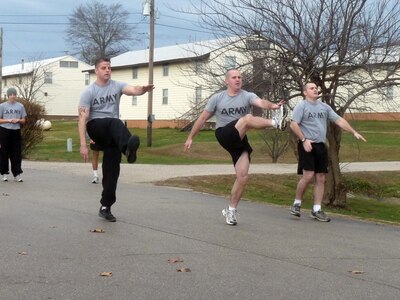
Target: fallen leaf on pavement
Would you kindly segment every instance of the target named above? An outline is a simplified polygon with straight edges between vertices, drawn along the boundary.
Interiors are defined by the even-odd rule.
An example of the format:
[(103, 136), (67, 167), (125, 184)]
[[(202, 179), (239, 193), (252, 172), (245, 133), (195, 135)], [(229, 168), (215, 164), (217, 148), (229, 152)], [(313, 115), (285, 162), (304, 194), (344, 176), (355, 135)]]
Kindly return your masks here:
[(192, 271), (188, 268), (181, 268), (176, 270), (178, 271), (176, 272), (190, 272)]
[(184, 260), (179, 257), (175, 257), (177, 258), (172, 258), (168, 259), (168, 262), (172, 264), (175, 263), (180, 262), (184, 262), (182, 261)]
[(97, 228), (95, 229), (90, 230), (90, 232), (97, 233), (103, 233), (106, 231), (100, 228)]
[(348, 271), (349, 273), (354, 274), (364, 274), (365, 272), (364, 271), (356, 270), (352, 270)]
[(102, 272), (101, 271), (100, 276), (107, 277), (111, 277), (112, 276), (112, 272)]

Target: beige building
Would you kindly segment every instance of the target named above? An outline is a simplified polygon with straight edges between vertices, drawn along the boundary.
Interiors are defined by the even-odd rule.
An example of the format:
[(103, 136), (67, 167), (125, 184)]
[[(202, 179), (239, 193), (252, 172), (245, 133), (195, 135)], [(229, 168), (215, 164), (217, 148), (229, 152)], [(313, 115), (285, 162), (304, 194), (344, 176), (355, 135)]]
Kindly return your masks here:
[(6, 92), (9, 87), (16, 87), (20, 97), (31, 99), (41, 102), (45, 105), (46, 111), (49, 118), (67, 117), (68, 118), (76, 118), (77, 114), (77, 108), (80, 95), (89, 82), (89, 74), (82, 71), (91, 67), (78, 59), (68, 55), (53, 58), (28, 62), (23, 61), (19, 64), (3, 67), (2, 72), (2, 98), (6, 98)]

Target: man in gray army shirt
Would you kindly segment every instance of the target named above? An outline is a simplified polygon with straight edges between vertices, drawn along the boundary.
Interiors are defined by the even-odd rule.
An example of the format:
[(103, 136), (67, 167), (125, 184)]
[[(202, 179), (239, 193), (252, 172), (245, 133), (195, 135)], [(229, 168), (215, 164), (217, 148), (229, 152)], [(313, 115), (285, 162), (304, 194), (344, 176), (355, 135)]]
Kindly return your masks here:
[(14, 177), (14, 181), (19, 182), (23, 182), (21, 175), (23, 172), (21, 167), (22, 161), (22, 144), (21, 125), (25, 124), (27, 114), (23, 105), (17, 101), (17, 92), (15, 88), (9, 88), (7, 91), (8, 100), (0, 105), (0, 172), (2, 175), (2, 179), (4, 182), (8, 181), (9, 167), (9, 159), (11, 164), (11, 171)]
[(116, 201), (116, 189), (120, 171), (121, 153), (125, 154), (129, 163), (136, 162), (136, 152), (139, 146), (140, 142), (138, 137), (131, 134), (124, 124), (119, 118), (119, 105), (122, 94), (129, 95), (141, 95), (154, 89), (153, 85), (137, 86), (131, 86), (125, 83), (117, 82), (111, 79), (111, 67), (109, 58), (98, 58), (95, 63), (95, 71), (97, 78), (81, 95), (79, 107), (79, 121), (80, 153), (85, 162), (88, 160), (88, 149), (86, 141), (86, 132), (93, 141), (103, 149), (103, 156), (102, 171), (103, 175), (102, 182), (103, 189), (100, 202), (101, 206), (99, 212), (99, 216), (110, 222), (115, 222), (116, 219), (111, 212), (111, 207)]
[(285, 129), (285, 120), (281, 118), (269, 119), (254, 116), (250, 113), (252, 106), (273, 110), (280, 109), (284, 102), (283, 100), (276, 104), (267, 100), (261, 99), (255, 94), (241, 89), (242, 87), (242, 77), (240, 71), (234, 69), (226, 71), (225, 82), (227, 89), (211, 96), (204, 110), (194, 124), (184, 146), (185, 152), (191, 148), (193, 139), (203, 127), (206, 121), (214, 115), (216, 116), (216, 137), (221, 146), (230, 153), (236, 174), (236, 179), (231, 191), (230, 205), (221, 211), (228, 225), (237, 225), (237, 207), (249, 178), (248, 174), (252, 149), (248, 141), (246, 134), (249, 129), (263, 129), (272, 127), (280, 129)]
[(298, 103), (294, 108), (290, 127), (293, 132), (298, 138), (298, 153), (299, 157), (298, 166), (298, 174), (302, 174), (302, 177), (298, 183), (294, 202), (290, 209), (290, 213), (299, 218), (302, 199), (309, 184), (314, 181), (314, 203), (310, 216), (318, 221), (329, 222), (330, 220), (321, 209), (321, 205), (323, 197), (326, 175), (328, 172), (328, 154), (326, 144), (326, 139), (327, 125), (328, 121), (333, 122), (341, 128), (353, 134), (355, 138), (365, 141), (364, 137), (354, 130), (347, 121), (335, 113), (333, 109), (328, 105), (318, 100), (318, 86), (314, 83), (307, 83), (303, 88), (303, 92), (305, 99)]

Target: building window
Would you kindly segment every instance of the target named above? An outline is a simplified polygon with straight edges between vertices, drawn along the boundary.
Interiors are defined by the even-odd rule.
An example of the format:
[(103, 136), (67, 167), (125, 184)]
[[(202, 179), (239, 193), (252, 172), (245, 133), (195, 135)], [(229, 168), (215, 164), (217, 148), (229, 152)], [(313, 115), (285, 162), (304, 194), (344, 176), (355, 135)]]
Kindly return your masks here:
[(78, 62), (74, 61), (60, 61), (60, 68), (78, 68), (79, 65)]
[(44, 75), (44, 83), (51, 84), (52, 84), (52, 72), (45, 72)]
[(169, 74), (169, 64), (163, 64), (163, 76), (168, 76)]
[(225, 56), (224, 62), (224, 66), (226, 70), (228, 70), (233, 69), (237, 67), (236, 58), (235, 56)]
[(162, 92), (162, 103), (163, 105), (167, 105), (168, 103), (168, 89), (163, 89)]
[(137, 79), (138, 77), (138, 68), (137, 67), (133, 67), (132, 70), (132, 77), (133, 79)]
[(137, 96), (132, 96), (132, 106), (137, 106)]
[(85, 76), (85, 85), (89, 85), (90, 83), (90, 74), (86, 73)]
[(203, 63), (201, 62), (195, 62), (195, 74), (201, 74), (203, 71)]
[(19, 84), (22, 84), (22, 76), (20, 76), (22, 75), (18, 76), (18, 80)]
[(195, 92), (195, 104), (196, 106), (201, 102), (202, 98), (202, 88), (200, 87), (196, 87)]

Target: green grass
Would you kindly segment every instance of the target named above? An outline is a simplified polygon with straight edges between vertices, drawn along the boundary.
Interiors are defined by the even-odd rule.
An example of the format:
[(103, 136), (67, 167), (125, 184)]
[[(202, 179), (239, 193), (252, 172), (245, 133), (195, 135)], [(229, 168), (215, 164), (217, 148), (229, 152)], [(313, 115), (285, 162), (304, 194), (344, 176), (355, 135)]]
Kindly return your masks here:
[[(346, 208), (336, 208), (326, 207), (327, 211), (364, 219), (370, 219), (400, 224), (400, 172), (363, 172), (359, 173), (343, 173), (344, 183), (350, 192)], [(147, 133), (146, 129), (130, 129), (141, 138), (141, 146), (139, 150), (137, 163), (150, 164), (210, 164), (231, 163), (229, 155), (218, 144), (212, 130), (201, 131), (194, 141), (192, 148), (188, 154), (183, 151), (183, 146), (188, 134), (175, 129), (153, 129), (152, 147), (146, 147)], [(365, 121), (351, 124), (367, 139), (367, 143), (357, 141), (351, 134), (343, 133), (340, 156), (341, 161), (395, 161), (400, 160), (400, 131), (398, 122), (387, 122)], [(28, 159), (32, 160), (80, 162), (78, 130), (76, 121), (52, 121), (53, 126), (50, 131), (46, 131), (44, 141), (33, 150)], [(244, 199), (288, 206), (292, 203), (298, 179), (297, 175), (261, 175), (252, 175), (244, 195)], [(180, 186), (199, 191), (228, 196), (235, 176), (205, 176), (190, 178), (171, 179), (158, 184)], [(263, 143), (258, 130), (248, 132), (250, 142), (253, 147), (252, 163), (270, 163), (271, 159), (262, 151)], [(278, 162), (283, 163), (296, 163), (296, 159), (291, 149)], [(304, 211), (311, 208), (312, 191), (310, 187), (305, 196), (303, 207)], [(67, 152), (67, 138), (73, 138), (73, 152)]]

